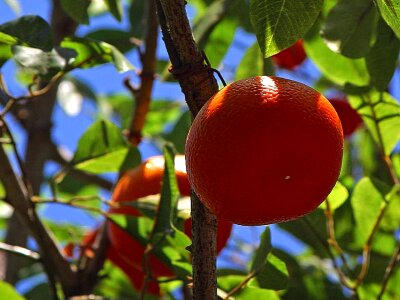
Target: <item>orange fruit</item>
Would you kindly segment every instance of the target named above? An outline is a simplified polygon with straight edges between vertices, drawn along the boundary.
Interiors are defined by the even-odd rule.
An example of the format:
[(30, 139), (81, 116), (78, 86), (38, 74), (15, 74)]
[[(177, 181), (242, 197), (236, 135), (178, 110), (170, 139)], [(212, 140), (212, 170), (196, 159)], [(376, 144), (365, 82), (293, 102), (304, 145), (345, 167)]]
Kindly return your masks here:
[(302, 40), (298, 40), (297, 42), (288, 48), (272, 56), (272, 59), (276, 65), (282, 68), (291, 70), (303, 63), (306, 58), (306, 54), (304, 49)]
[(204, 106), (197, 115), (189, 132), (186, 143), (186, 164), (190, 183), (204, 205), (219, 218), (243, 225), (260, 225), (287, 221), (304, 215), (316, 208), (328, 195), (337, 181), (340, 172), (343, 150), (343, 134), (340, 120), (335, 110), (325, 97), (313, 89), (301, 83), (277, 77), (260, 76), (237, 81), (227, 86), (214, 95)]
[[(157, 194), (161, 191), (164, 168), (164, 160), (163, 156), (155, 156), (150, 158), (136, 168), (125, 173), (116, 184), (111, 201), (118, 202), (132, 201), (151, 195)], [(129, 261), (129, 265), (120, 268), (130, 277), (133, 284), (137, 289), (140, 288), (138, 277), (143, 276), (142, 265), (142, 260), (145, 248), (139, 242), (135, 240), (126, 232), (113, 223), (108, 223), (107, 227), (113, 251), (119, 254), (118, 261), (113, 254), (115, 264), (118, 265), (123, 261)], [(175, 158), (175, 172), (179, 190), (182, 196), (190, 196), (190, 187), (186, 171), (184, 155), (177, 155)], [(225, 245), (231, 233), (232, 223), (227, 221), (222, 220), (218, 225), (217, 252), (220, 252)], [(154, 256), (150, 256), (152, 272), (153, 277), (166, 276), (174, 276), (173, 272), (163, 263)], [(141, 216), (140, 212), (131, 206), (123, 206), (118, 208), (111, 208), (110, 212), (137, 216)], [(191, 218), (185, 221), (185, 232), (191, 238)], [(151, 291), (157, 290), (153, 286)]]
[(329, 98), (330, 102), (337, 112), (342, 124), (344, 136), (347, 137), (354, 133), (357, 129), (362, 123), (362, 119), (359, 115), (356, 110), (351, 107), (346, 98), (342, 97), (340, 98)]

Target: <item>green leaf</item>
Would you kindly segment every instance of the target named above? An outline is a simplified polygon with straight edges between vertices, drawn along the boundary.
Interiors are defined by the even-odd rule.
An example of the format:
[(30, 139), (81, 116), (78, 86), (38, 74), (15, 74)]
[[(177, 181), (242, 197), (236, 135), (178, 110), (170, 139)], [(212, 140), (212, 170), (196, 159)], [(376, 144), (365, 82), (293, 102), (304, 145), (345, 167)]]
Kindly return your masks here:
[(82, 136), (78, 142), (78, 146), (73, 159), (72, 164), (75, 168), (94, 173), (101, 173), (121, 171), (125, 161), (130, 157), (134, 157), (134, 161), (136, 165), (140, 162), (140, 155), (137, 149), (131, 147), (124, 139), (119, 128), (110, 122), (102, 120), (100, 120), (92, 124)]
[(374, 1), (377, 6), (379, 10), (380, 14), (386, 22), (392, 29), (395, 33), (398, 38), (400, 38), (400, 2), (397, 0), (376, 0)]
[(76, 52), (70, 49), (60, 48), (58, 47), (51, 50), (51, 52), (44, 52), (40, 49), (27, 47), (23, 46), (13, 46), (12, 51), (15, 59), (19, 66), (23, 68), (27, 71), (45, 78), (45, 79), (49, 79), (59, 72), (65, 68), (69, 61), (70, 61), (76, 56)]
[(274, 75), (274, 68), (270, 58), (264, 58), (257, 43), (255, 43), (248, 48), (236, 70), (235, 78), (236, 80), (262, 75), (260, 74), (267, 75)]
[(325, 44), (319, 35), (317, 26), (307, 36), (304, 44), (307, 55), (315, 64), (325, 77), (335, 83), (344, 86), (347, 82), (359, 86), (364, 86), (368, 85), (370, 80), (367, 69), (365, 59), (353, 59), (347, 58), (330, 50)]
[(85, 37), (91, 39), (102, 41), (114, 46), (120, 51), (124, 53), (132, 49), (135, 45), (130, 42), (131, 36), (128, 32), (122, 30), (112, 29), (98, 29), (100, 30), (93, 31), (87, 34)]
[[(164, 233), (159, 233), (155, 235), (154, 239), (160, 242), (154, 245), (153, 244), (152, 252), (163, 262), (172, 269), (179, 278), (186, 280), (187, 276), (191, 276), (191, 265), (189, 261), (189, 253), (185, 248), (190, 245), (191, 241), (184, 233), (178, 230), (175, 230), (166, 236)], [(108, 216), (108, 219), (115, 224), (131, 235), (131, 236), (145, 247), (147, 244), (153, 225), (153, 220), (146, 217), (137, 217), (120, 214), (113, 214)]]
[(88, 7), (89, 7), (91, 1), (89, 0), (60, 0), (62, 6), (65, 12), (74, 20), (78, 23), (88, 25), (89, 23)]
[(366, 57), (367, 67), (373, 83), (376, 88), (380, 91), (385, 91), (388, 85), (391, 80), (397, 65), (397, 60), (399, 55), (400, 43), (391, 29), (381, 18), (378, 24), (378, 29), (377, 40)]
[(5, 0), (5, 2), (13, 11), (16, 15), (20, 15), (21, 13), (21, 6), (18, 0)]
[(265, 57), (271, 56), (285, 49), (294, 44), (297, 40), (301, 39), (314, 23), (322, 8), (323, 0), (306, 0), (300, 1), (290, 0), (286, 1), (282, 0), (250, 0), (250, 18), (256, 33), (257, 39), (260, 46), (261, 50)]
[(357, 184), (354, 189), (353, 194), (351, 198), (351, 203), (353, 210), (355, 220), (356, 224), (356, 237), (357, 241), (360, 245), (365, 243), (373, 227), (377, 220), (380, 210), (384, 203), (384, 194), (381, 190), (377, 181), (372, 181), (370, 178), (364, 177)]
[(18, 293), (11, 284), (8, 283), (3, 281), (0, 281), (0, 295), (1, 295), (3, 299), (12, 300), (21, 300), (26, 299), (23, 297), (19, 294)]
[(121, 0), (104, 0), (112, 15), (120, 22), (121, 22), (123, 13)]
[(131, 64), (123, 55), (117, 48), (105, 42), (84, 38), (68, 38), (61, 42), (62, 47), (66, 48), (70, 48), (76, 51), (79, 54), (69, 67), (74, 68), (87, 68), (106, 63), (111, 62), (115, 65), (116, 69), (120, 72), (125, 72), (134, 68)]
[[(331, 211), (333, 211), (340, 207), (347, 199), (349, 195), (349, 193), (345, 186), (338, 181), (331, 192), (328, 196), (327, 199), (329, 202), (330, 207)], [(318, 207), (325, 210), (326, 208), (326, 201), (325, 201)]]
[(261, 241), (259, 246), (256, 252), (255, 252), (253, 260), (252, 259), (251, 271), (256, 271), (262, 268), (266, 260), (266, 259), (272, 248), (270, 228), (266, 227), (263, 233), (261, 234), (260, 239)]
[(285, 263), (273, 254), (269, 254), (266, 261), (264, 266), (261, 270), (256, 273), (256, 277), (250, 280), (248, 284), (249, 287), (259, 287), (264, 289), (268, 289), (279, 290), (285, 289), (288, 283), (288, 271)]
[(370, 92), (372, 93), (359, 95), (349, 95), (349, 100), (352, 107), (355, 108), (362, 118), (368, 129), (374, 139), (376, 144), (383, 150), (386, 155), (390, 155), (395, 148), (400, 138), (400, 113), (400, 107), (398, 102), (387, 93), (379, 93), (375, 91)]
[(1, 68), (3, 64), (11, 58), (12, 58), (12, 54), (11, 47), (8, 45), (1, 45), (0, 43), (0, 68)]
[(131, 35), (136, 38), (140, 40), (143, 39), (146, 26), (143, 17), (145, 13), (145, 1), (139, 0), (132, 0), (129, 9), (129, 18), (131, 27), (130, 30)]
[(183, 113), (182, 114), (171, 131), (169, 133), (165, 134), (165, 139), (173, 143), (179, 154), (180, 153), (184, 153), (185, 151), (185, 144), (186, 138), (190, 128), (192, 119), (191, 116), (191, 112), (187, 111)]
[[(233, 18), (226, 17), (221, 20), (205, 34), (201, 36), (195, 32), (194, 33), (195, 39), (200, 41), (198, 43), (200, 48), (204, 50), (210, 63), (214, 67), (218, 67), (223, 59), (233, 40), (237, 27), (237, 20)], [(206, 15), (207, 20), (209, 15)]]
[(7, 34), (3, 32), (0, 32), (0, 45), (14, 45), (18, 43), (18, 39), (15, 37)]
[(351, 58), (358, 58), (363, 57), (369, 52), (372, 34), (376, 24), (377, 16), (375, 8), (372, 1), (366, 0), (354, 0), (350, 1), (344, 0), (340, 0), (338, 3), (329, 13), (322, 29), (322, 34), (328, 47), (333, 51)]
[(0, 43), (2, 42), (10, 45), (11, 40), (10, 36), (14, 38), (17, 41), (14, 44), (22, 45), (40, 49), (44, 51), (49, 51), (53, 48), (52, 33), (49, 24), (42, 18), (38, 16), (31, 15), (27, 15), (6, 23), (0, 24), (0, 33), (4, 33), (0, 37)]
[(382, 220), (381, 224), (381, 228), (384, 230), (391, 232), (395, 231), (400, 223), (400, 191), (399, 187), (395, 186), (394, 186), (391, 191), (387, 194), (385, 195), (385, 199), (388, 203), (386, 209), (385, 214)]
[(164, 131), (166, 124), (177, 120), (180, 115), (182, 105), (178, 102), (171, 101), (165, 100), (155, 100), (150, 103), (150, 109), (147, 115), (146, 119), (146, 123), (143, 129), (143, 135), (148, 136), (153, 136), (160, 135), (160, 133)]
[[(175, 224), (177, 213), (177, 205), (179, 197), (179, 191), (178, 189), (174, 166), (174, 150), (171, 146), (167, 144), (163, 149), (164, 161), (165, 159), (165, 165), (163, 177), (161, 195), (159, 206), (155, 220), (155, 223), (153, 231), (156, 237), (156, 233), (166, 234), (170, 234), (175, 228), (174, 224)], [(153, 239), (152, 242), (157, 244), (157, 241)]]

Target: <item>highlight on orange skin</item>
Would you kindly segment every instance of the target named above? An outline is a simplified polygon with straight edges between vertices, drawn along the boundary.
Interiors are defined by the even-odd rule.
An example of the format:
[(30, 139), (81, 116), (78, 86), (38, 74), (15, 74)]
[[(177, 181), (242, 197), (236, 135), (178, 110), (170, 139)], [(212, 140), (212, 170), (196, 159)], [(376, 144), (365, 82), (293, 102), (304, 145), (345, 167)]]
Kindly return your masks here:
[(363, 121), (359, 114), (350, 105), (345, 97), (338, 97), (334, 98), (330, 98), (328, 99), (338, 114), (343, 128), (344, 137), (348, 137), (352, 134), (359, 128)]
[(272, 56), (272, 59), (276, 65), (280, 67), (285, 69), (292, 70), (303, 63), (306, 58), (306, 54), (303, 46), (303, 42), (302, 40), (298, 40), (297, 42), (288, 48)]

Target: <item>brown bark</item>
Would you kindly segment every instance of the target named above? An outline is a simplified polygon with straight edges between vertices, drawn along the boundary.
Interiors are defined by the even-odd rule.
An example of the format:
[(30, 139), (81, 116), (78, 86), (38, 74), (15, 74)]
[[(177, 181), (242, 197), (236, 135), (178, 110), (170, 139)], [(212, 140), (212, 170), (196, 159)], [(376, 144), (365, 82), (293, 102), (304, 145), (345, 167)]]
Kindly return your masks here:
[[(171, 72), (178, 80), (192, 115), (195, 116), (207, 100), (218, 91), (218, 86), (216, 81), (209, 66), (204, 64), (204, 57), (202, 53), (195, 43), (185, 10), (185, 0), (156, 0), (157, 10), (165, 44), (172, 64)], [(215, 216), (208, 211), (202, 204), (194, 193), (192, 193), (192, 220), (193, 242), (192, 248), (193, 262), (193, 298), (201, 300), (208, 299), (217, 299), (216, 286), (216, 232), (217, 222)]]

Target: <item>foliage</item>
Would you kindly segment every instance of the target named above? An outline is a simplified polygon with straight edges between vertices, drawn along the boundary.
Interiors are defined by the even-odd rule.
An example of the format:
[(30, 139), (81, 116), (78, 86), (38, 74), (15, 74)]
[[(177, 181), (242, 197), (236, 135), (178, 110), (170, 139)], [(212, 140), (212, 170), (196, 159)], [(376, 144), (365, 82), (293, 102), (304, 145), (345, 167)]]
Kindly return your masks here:
[[(219, 69), (227, 80), (273, 74), (305, 82), (326, 95), (339, 94), (347, 97), (351, 105), (363, 119), (364, 125), (346, 141), (341, 174), (336, 186), (323, 204), (312, 213), (300, 219), (263, 228), (261, 236), (253, 241), (242, 241), (239, 233), (249, 228), (237, 227), (221, 258), (229, 261), (229, 268), (218, 268), (218, 296), (229, 299), (367, 299), (400, 299), (399, 237), (400, 221), (400, 113), (399, 98), (400, 2), (395, 0), (306, 0), (189, 0), (187, 5), (195, 39), (204, 51), (213, 68)], [(177, 279), (160, 284), (168, 299), (179, 298), (182, 283), (187, 284), (192, 271), (188, 247), (191, 240), (179, 228), (178, 196), (172, 161), (174, 151), (183, 153), (191, 117), (184, 104), (176, 81), (168, 75), (167, 55), (162, 43), (158, 44), (159, 50), (153, 59), (155, 78), (153, 99), (144, 114), (145, 124), (137, 129), (136, 122), (142, 110), (144, 82), (154, 75), (145, 72), (145, 59), (148, 48), (148, 1), (140, 0), (69, 1), (61, 0), (60, 4), (71, 25), (78, 24), (78, 30), (71, 36), (53, 36), (61, 31), (48, 15), (20, 15), (0, 25), (0, 145), (11, 161), (20, 186), (26, 183), (35, 165), (25, 165), (20, 153), (30, 153), (32, 133), (51, 131), (35, 155), (44, 154), (46, 169), (39, 163), (41, 191), (29, 198), (33, 208), (40, 213), (40, 219), (51, 231), (59, 248), (73, 244), (78, 245), (89, 230), (78, 221), (88, 215), (99, 224), (105, 220), (116, 223), (145, 246), (153, 245), (152, 252), (175, 272)], [(150, 145), (166, 155), (167, 165), (159, 209), (143, 209), (143, 217), (107, 214), (111, 187), (121, 173), (136, 166), (147, 152), (130, 141), (129, 131), (140, 136), (143, 145)], [(20, 248), (8, 248), (4, 237), (0, 248), (26, 258), (18, 266), (17, 280), (11, 283), (0, 282), (0, 295), (5, 299), (48, 299), (51, 291), (62, 296), (61, 284), (36, 278), (54, 271), (46, 269), (35, 259), (36, 251), (49, 252), (29, 243)], [(99, 271), (100, 280), (89, 292), (114, 299), (134, 299), (143, 291), (135, 291), (124, 274), (107, 261)], [(292, 72), (275, 67), (270, 57), (289, 47), (299, 39), (303, 39), (308, 60)], [(3, 238), (11, 225), (12, 188), (5, 182), (0, 182), (0, 227)], [(92, 254), (81, 253), (79, 246), (66, 261), (76, 269)], [(278, 243), (282, 230), (301, 245), (300, 249), (287, 249)], [(116, 68), (101, 77), (101, 84), (90, 84), (84, 79), (102, 72), (110, 64)], [(25, 0), (8, 0), (0, 5), (8, 5), (16, 12), (24, 12)], [(46, 96), (56, 99), (67, 115), (55, 114), (54, 101), (43, 108)], [(113, 81), (120, 80), (119, 88), (104, 93), (97, 90)], [(78, 132), (81, 137), (70, 143), (69, 151), (62, 151), (69, 138)], [(61, 205), (64, 211), (55, 217), (45, 212)], [(116, 72), (130, 72), (134, 83), (117, 76)], [(30, 282), (30, 290), (15, 289), (17, 282)], [(72, 221), (60, 221), (70, 212), (79, 216)], [(100, 18), (115, 20), (95, 27)], [(55, 134), (62, 127), (62, 134)]]

